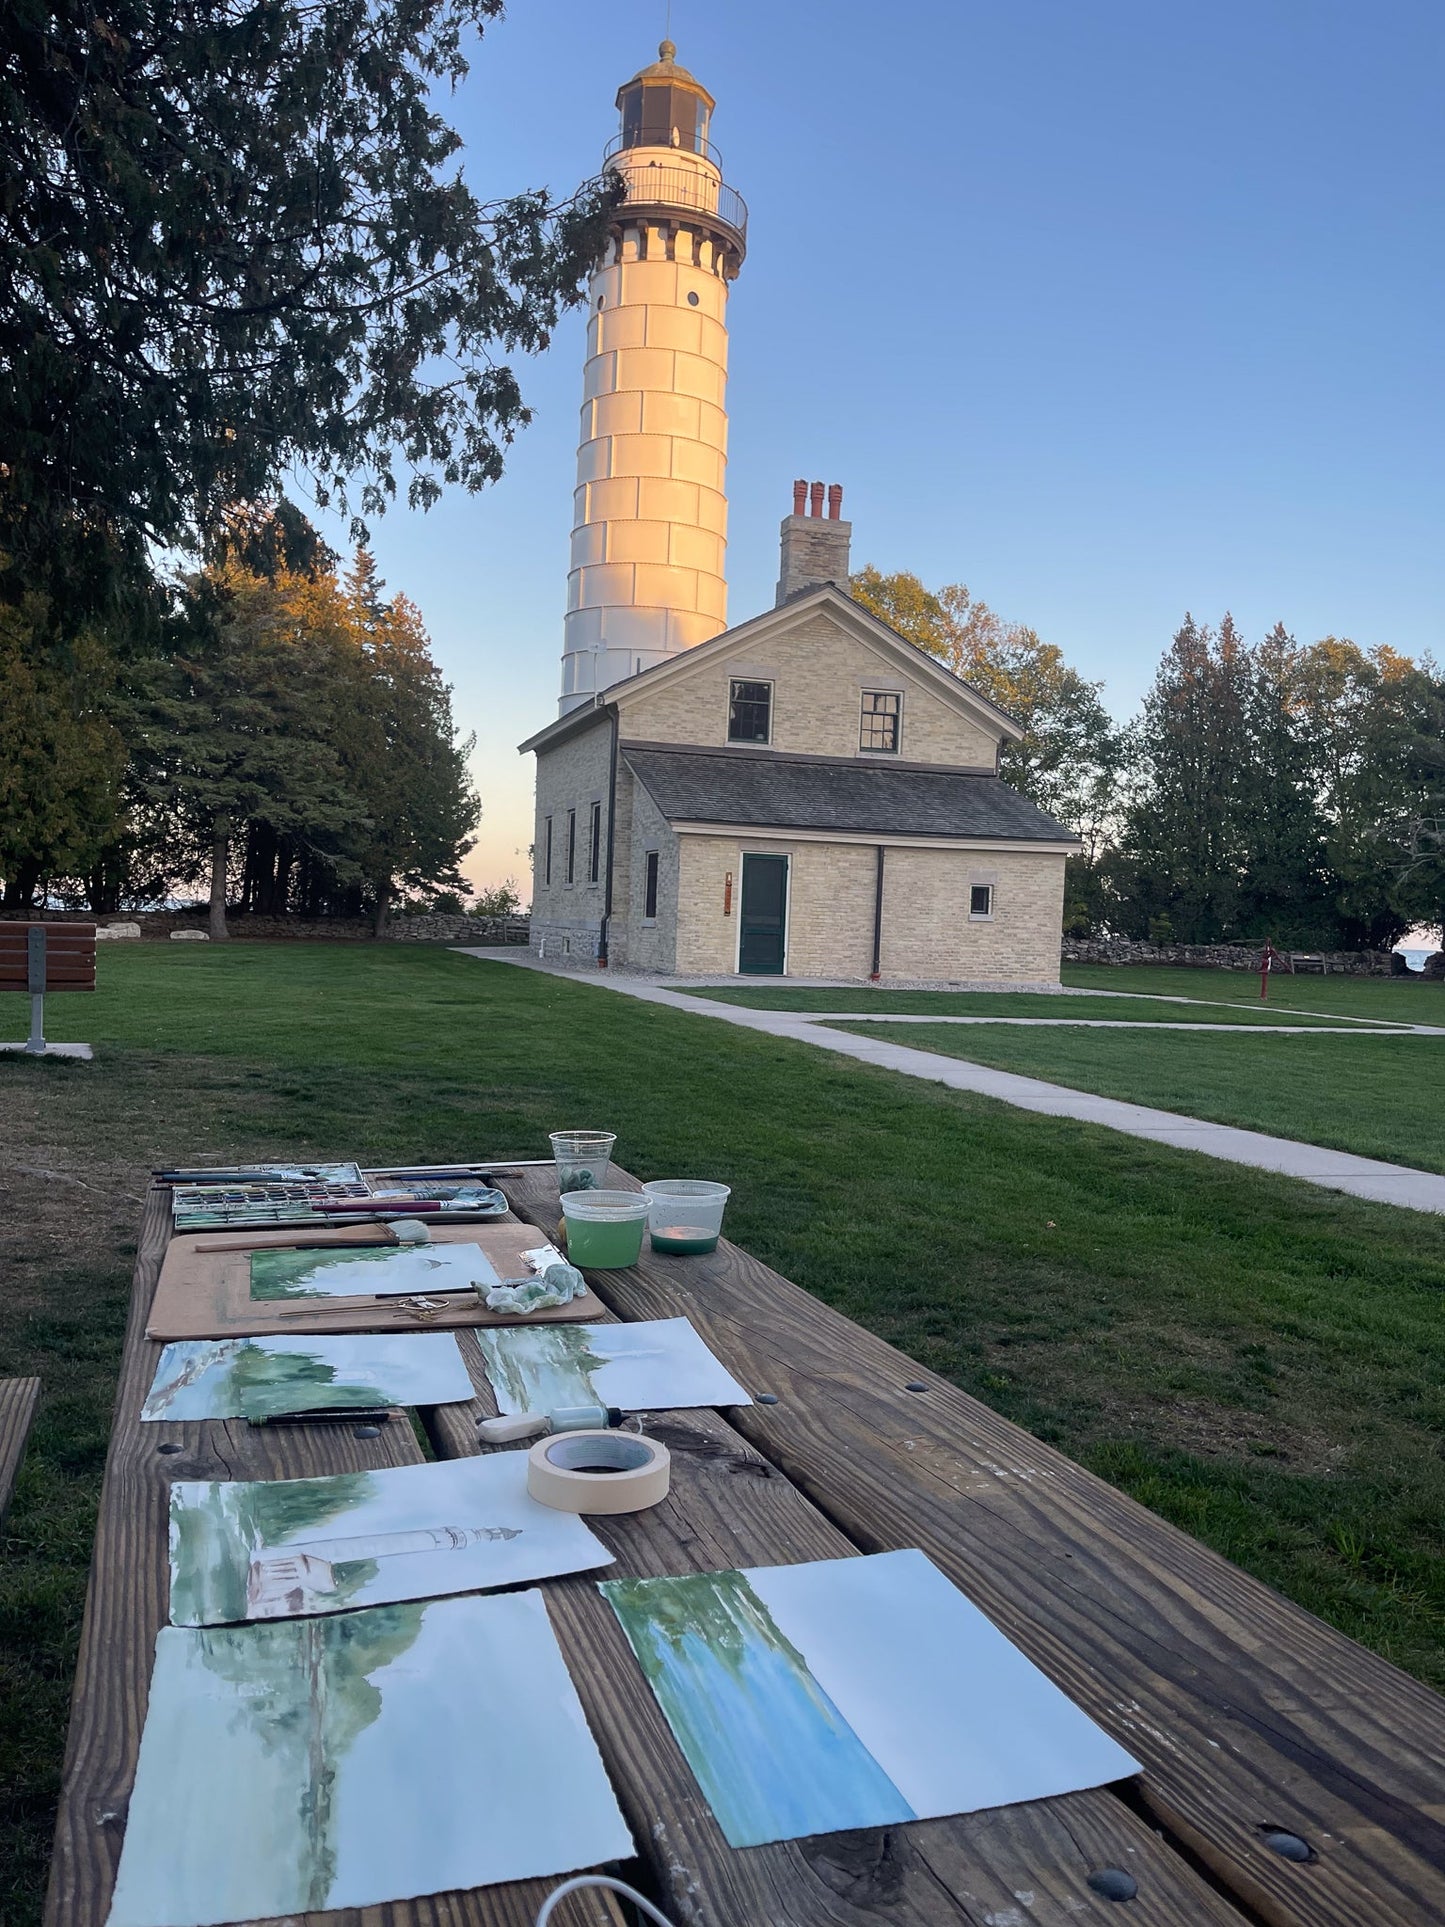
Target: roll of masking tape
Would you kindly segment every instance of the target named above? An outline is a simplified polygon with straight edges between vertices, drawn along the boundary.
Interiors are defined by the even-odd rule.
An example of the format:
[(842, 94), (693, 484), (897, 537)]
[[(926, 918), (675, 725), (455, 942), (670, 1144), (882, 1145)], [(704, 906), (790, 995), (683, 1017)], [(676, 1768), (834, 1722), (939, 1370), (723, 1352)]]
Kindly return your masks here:
[(555, 1509), (589, 1515), (632, 1513), (653, 1506), (666, 1496), (670, 1482), (670, 1456), (664, 1446), (640, 1435), (612, 1430), (595, 1430), (549, 1436), (537, 1442), (528, 1453), (527, 1489), (532, 1498)]

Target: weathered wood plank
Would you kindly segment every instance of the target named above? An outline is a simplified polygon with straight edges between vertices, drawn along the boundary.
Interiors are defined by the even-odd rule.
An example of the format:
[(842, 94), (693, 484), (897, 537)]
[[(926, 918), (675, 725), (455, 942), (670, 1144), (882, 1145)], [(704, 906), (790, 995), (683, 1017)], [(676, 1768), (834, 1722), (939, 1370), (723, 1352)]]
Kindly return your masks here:
[(0, 1380), (0, 1527), (4, 1523), (38, 1404), (42, 1384), (37, 1376)]
[[(1122, 1867), (1140, 1883), (1130, 1917), (1156, 1927), (1242, 1927), (1242, 1921), (1118, 1798), (1107, 1789), (952, 1819), (823, 1836), (745, 1850), (729, 1848), (596, 1583), (599, 1573), (549, 1582), (546, 1598), (567, 1661), (630, 1825), (668, 1912), (688, 1927), (738, 1927), (786, 1922), (793, 1927), (938, 1927), (994, 1927), (1027, 1920), (1029, 1927), (1082, 1927), (1087, 1921), (1118, 1921), (1115, 1905), (1088, 1888), (1088, 1876), (1105, 1867)], [(710, 1411), (649, 1414), (646, 1429), (673, 1454), (673, 1482), (667, 1501), (643, 1514), (591, 1522), (618, 1559), (613, 1574), (647, 1575), (850, 1556), (857, 1547), (729, 1425)], [(442, 1457), (476, 1452), (475, 1418), (496, 1411), (474, 1333), (458, 1336), (480, 1394), (474, 1410), (455, 1404), (427, 1414), (428, 1429)]]
[[(1445, 1920), (1445, 1701), (741, 1251), (724, 1243), (712, 1257), (674, 1260), (648, 1253), (635, 1270), (595, 1274), (600, 1296), (629, 1319), (686, 1314), (744, 1384), (780, 1400), (733, 1413), (737, 1429), (866, 1551), (919, 1545), (1048, 1673), (1146, 1765), (1140, 1793), (1148, 1811), (1194, 1852), (1224, 1889), (1276, 1927), (1356, 1927), (1368, 1920)], [(530, 1172), (503, 1185), (515, 1209), (542, 1226), (555, 1223), (558, 1196), (551, 1173)], [(1284, 1859), (1264, 1842), (1273, 1828), (1299, 1834), (1318, 1856), (1306, 1865)], [(615, 1167), (608, 1181), (625, 1187), (636, 1182)]]
[[(168, 1487), (173, 1478), (286, 1478), (416, 1463), (423, 1455), (410, 1425), (393, 1419), (375, 1439), (359, 1439), (354, 1427), (325, 1424), (252, 1429), (243, 1422), (139, 1422), (139, 1411), (152, 1378), (160, 1348), (144, 1340), (144, 1327), (170, 1228), (169, 1194), (153, 1189), (145, 1206), (77, 1670), (46, 1917), (48, 1927), (101, 1927), (109, 1909), (148, 1696), (156, 1632), (166, 1620)], [(517, 1883), (380, 1907), (293, 1917), (313, 1927), (530, 1927), (554, 1880)], [(610, 1899), (589, 1895), (576, 1902), (578, 1927), (622, 1927), (622, 1916)]]

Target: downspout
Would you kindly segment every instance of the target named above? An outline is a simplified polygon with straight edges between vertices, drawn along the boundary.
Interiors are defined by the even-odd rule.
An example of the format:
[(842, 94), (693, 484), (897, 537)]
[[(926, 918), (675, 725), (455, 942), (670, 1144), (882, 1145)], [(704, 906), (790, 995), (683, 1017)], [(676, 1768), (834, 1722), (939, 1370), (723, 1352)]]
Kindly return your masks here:
[(608, 968), (609, 958), (610, 926), (613, 900), (613, 866), (618, 753), (620, 717), (615, 705), (612, 712), (612, 725), (610, 749), (604, 909), (600, 927), (597, 965), (599, 969)]
[(881, 974), (881, 948), (885, 855), (885, 846), (879, 845), (876, 849), (876, 874), (871, 981), (878, 982)]

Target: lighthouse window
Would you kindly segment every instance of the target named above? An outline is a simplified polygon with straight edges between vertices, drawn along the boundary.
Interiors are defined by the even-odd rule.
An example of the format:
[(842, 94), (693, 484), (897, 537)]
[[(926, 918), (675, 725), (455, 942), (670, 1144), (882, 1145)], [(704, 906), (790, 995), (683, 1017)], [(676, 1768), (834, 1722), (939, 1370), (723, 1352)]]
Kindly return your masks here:
[(699, 294), (695, 291), (690, 291), (687, 296), (687, 300), (688, 304), (695, 307), (699, 305)]
[(730, 701), (727, 740), (732, 743), (768, 744), (770, 739), (772, 683), (763, 681), (733, 680), (730, 685)]

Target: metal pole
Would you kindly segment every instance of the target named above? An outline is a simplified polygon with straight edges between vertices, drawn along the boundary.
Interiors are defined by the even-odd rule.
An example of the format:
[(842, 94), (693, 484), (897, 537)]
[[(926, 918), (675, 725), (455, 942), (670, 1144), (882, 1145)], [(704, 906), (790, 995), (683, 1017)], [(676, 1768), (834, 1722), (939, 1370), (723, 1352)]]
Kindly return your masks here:
[(27, 930), (27, 952), (28, 986), (31, 996), (31, 1029), (24, 1051), (29, 1054), (46, 1054), (46, 1045), (43, 1033), (43, 994), (46, 987), (47, 971), (46, 933), (42, 926), (32, 925)]

